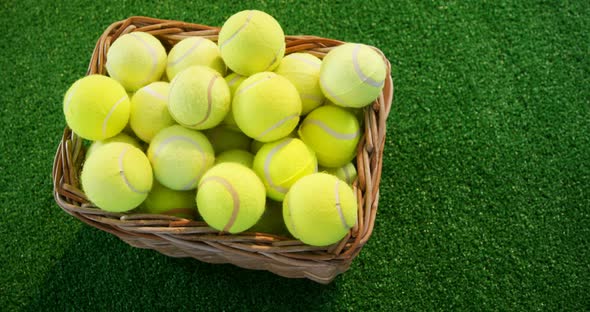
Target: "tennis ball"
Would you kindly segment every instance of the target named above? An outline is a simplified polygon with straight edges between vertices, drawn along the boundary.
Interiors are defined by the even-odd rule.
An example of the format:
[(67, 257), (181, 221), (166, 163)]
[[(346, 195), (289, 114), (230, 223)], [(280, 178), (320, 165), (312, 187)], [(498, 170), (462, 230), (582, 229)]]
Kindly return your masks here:
[(306, 146), (300, 139), (286, 138), (266, 144), (259, 150), (254, 159), (253, 165), (253, 169), (264, 183), (268, 197), (281, 202), (291, 186), (298, 180), (304, 176), (317, 172), (317, 160), (313, 151)]
[(232, 162), (241, 164), (249, 168), (252, 168), (253, 161), (254, 159), (254, 155), (244, 150), (235, 149), (233, 150), (229, 150), (221, 153), (217, 156), (215, 160), (215, 164), (226, 162)]
[(349, 185), (353, 185), (352, 184), (357, 177), (357, 172), (355, 167), (353, 163), (349, 163), (339, 168), (331, 168), (323, 167), (318, 170), (321, 172), (325, 172), (334, 175)]
[[(230, 90), (231, 98), (233, 99), (236, 91), (241, 84), (247, 77), (240, 75), (236, 73), (232, 73), (224, 78), (226, 81)], [(227, 126), (233, 130), (240, 131), (234, 119), (232, 111), (230, 106), (230, 110), (224, 119), (222, 123)]]
[(348, 163), (354, 158), (358, 142), (360, 138), (360, 131), (359, 122), (353, 114), (343, 108), (336, 106), (321, 106), (309, 114), (303, 121), (299, 129), (299, 136), (316, 154), (319, 165), (326, 167), (341, 167)]
[(321, 60), (313, 55), (308, 53), (293, 53), (284, 57), (275, 72), (280, 75), (286, 78), (295, 86), (299, 93), (302, 104), (302, 114), (305, 115), (317, 107), (323, 104), (325, 98), (319, 85), (319, 76), (321, 64)]
[(118, 82), (111, 78), (100, 75), (90, 75), (76, 81), (69, 89), (64, 96), (63, 110), (67, 124), (72, 130), (82, 138), (94, 141), (100, 141), (114, 136), (121, 132), (128, 123), (130, 111), (130, 101), (124, 89)]
[(285, 38), (283, 30), (277, 21), (271, 16), (265, 12), (253, 10), (239, 12), (231, 16), (223, 25), (219, 33), (219, 47), (223, 58), (228, 67), (233, 71), (245, 76), (249, 76), (259, 72), (267, 71), (271, 71), (277, 67), (285, 51)]
[(198, 210), (206, 223), (213, 228), (225, 232), (236, 233), (244, 231), (253, 226), (260, 218), (264, 211), (266, 198), (263, 184), (252, 170), (242, 165), (234, 163), (229, 162), (216, 165), (206, 172), (199, 183), (196, 199)]
[(144, 32), (132, 32), (121, 36), (112, 43), (107, 53), (106, 68), (108, 72), (109, 76), (120, 82), (127, 91), (136, 91), (142, 87), (160, 79), (166, 67), (166, 50), (158, 39), (152, 35)]
[(153, 167), (155, 178), (163, 185), (174, 190), (190, 190), (196, 188), (198, 182), (201, 177), (214, 163), (214, 154), (213, 149), (206, 136), (200, 132), (185, 128), (179, 125), (174, 125), (160, 131), (151, 141), (148, 150), (147, 155)]
[(248, 149), (251, 143), (252, 139), (247, 136), (239, 131), (235, 131), (228, 127), (222, 125), (214, 128), (205, 130), (204, 133), (208, 138), (211, 143), (216, 154), (219, 154), (225, 151), (235, 149), (241, 149), (245, 150)]
[(177, 191), (166, 187), (155, 180), (154, 181), (152, 188), (144, 202), (142, 204), (141, 208), (138, 212), (144, 213), (169, 215), (183, 218), (192, 219), (196, 218), (197, 212), (195, 197), (196, 193), (194, 190), (190, 191)]
[(149, 143), (158, 132), (163, 129), (176, 124), (175, 120), (171, 117), (168, 111), (168, 107), (169, 83), (165, 82), (154, 82), (136, 91), (131, 100), (130, 125), (134, 133), (143, 141)]
[(98, 207), (106, 211), (115, 212), (125, 212), (133, 209), (140, 205), (146, 198), (152, 186), (153, 181), (151, 165), (143, 152), (127, 143), (113, 142), (97, 148), (88, 158), (84, 164), (81, 176), (82, 185), (88, 199)]
[(351, 188), (345, 183), (332, 175), (324, 173), (316, 173), (302, 178), (293, 185), (287, 194), (283, 203), (283, 215), (285, 224), (292, 235), (306, 244), (316, 246), (326, 246), (336, 243), (345, 237), (349, 230), (355, 225), (357, 218), (357, 201)]
[(249, 232), (256, 232), (272, 234), (285, 236), (289, 233), (286, 227), (283, 219), (282, 208), (282, 203), (270, 200), (267, 200), (265, 210), (263, 214), (260, 219), (254, 226), (247, 230)]
[(168, 55), (168, 59), (167, 64), (166, 71), (168, 79), (172, 79), (181, 71), (191, 66), (198, 65), (209, 67), (213, 69), (222, 75), (225, 75), (226, 67), (216, 44), (212, 41), (208, 39), (200, 37), (190, 37), (182, 40), (172, 47)]
[(237, 125), (248, 136), (262, 142), (270, 142), (286, 136), (296, 127), (299, 121), (299, 116), (301, 112), (301, 101), (297, 90), (290, 81), (281, 76), (271, 72), (262, 72), (254, 75), (246, 79), (240, 86), (236, 92), (233, 101), (232, 112)]
[(171, 115), (178, 123), (186, 127), (199, 130), (212, 128), (218, 125), (224, 119), (230, 108), (230, 92), (226, 82), (220, 74), (214, 70), (208, 67), (197, 65), (188, 68), (177, 74), (171, 83), (170, 87), (168, 108)]
[(324, 57), (320, 71), (320, 85), (323, 92), (328, 99), (339, 106), (348, 107), (363, 107), (368, 105), (377, 99), (383, 87), (386, 74), (386, 65), (381, 55), (371, 47), (360, 44), (348, 43), (339, 46), (333, 49)]
[(92, 143), (86, 152), (86, 159), (97, 149), (106, 144), (114, 142), (126, 143), (131, 145), (143, 151), (143, 148), (137, 140), (133, 137), (125, 133), (122, 132), (117, 135), (113, 137), (100, 141), (96, 141)]

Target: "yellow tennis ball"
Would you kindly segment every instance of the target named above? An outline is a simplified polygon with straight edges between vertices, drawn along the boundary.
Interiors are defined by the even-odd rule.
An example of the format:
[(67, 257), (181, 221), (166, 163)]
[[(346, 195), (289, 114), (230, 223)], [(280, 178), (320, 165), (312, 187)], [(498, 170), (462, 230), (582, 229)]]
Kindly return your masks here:
[(233, 130), (231, 128), (222, 125), (214, 128), (205, 130), (204, 133), (208, 138), (212, 145), (216, 154), (219, 154), (225, 151), (235, 149), (240, 149), (244, 150), (248, 149), (251, 143), (252, 139), (247, 136), (241, 132)]
[(111, 78), (100, 75), (90, 75), (76, 81), (69, 89), (64, 96), (63, 109), (66, 121), (69, 127), (82, 138), (95, 141), (103, 140), (114, 136), (121, 132), (128, 123), (130, 112), (130, 102), (127, 94), (122, 86), (118, 82)]
[(216, 165), (206, 172), (200, 181), (196, 197), (197, 206), (200, 214), (208, 225), (217, 230), (233, 233), (242, 232), (253, 226), (259, 220), (265, 209), (265, 203), (266, 199), (264, 187), (261, 181), (251, 169), (239, 164), (228, 162)]
[(323, 167), (319, 168), (320, 173), (321, 172), (325, 172), (334, 175), (343, 181), (350, 185), (356, 180), (357, 176), (357, 172), (356, 168), (353, 163), (349, 163), (339, 168), (331, 168)]
[(160, 79), (166, 67), (166, 50), (158, 39), (152, 35), (144, 32), (133, 32), (121, 36), (112, 43), (107, 53), (106, 66), (109, 76), (120, 82), (127, 91), (136, 91), (142, 87)]
[(241, 164), (249, 168), (252, 168), (253, 161), (254, 159), (254, 155), (244, 150), (236, 149), (228, 150), (219, 154), (215, 160), (215, 164), (227, 162), (232, 162)]
[(360, 138), (360, 130), (359, 123), (355, 116), (350, 112), (341, 107), (329, 105), (331, 106), (322, 106), (311, 112), (303, 121), (299, 129), (299, 136), (316, 154), (319, 165), (326, 167), (341, 167), (348, 163), (355, 157), (357, 145)]
[(143, 141), (149, 143), (158, 132), (163, 129), (176, 124), (175, 120), (171, 117), (168, 111), (168, 107), (169, 83), (165, 82), (154, 82), (136, 91), (131, 100), (130, 125), (134, 133)]
[(287, 194), (283, 203), (283, 215), (285, 224), (292, 235), (306, 244), (316, 246), (327, 246), (338, 242), (346, 236), (350, 229), (357, 223), (357, 201), (351, 188), (344, 182), (332, 175), (324, 173), (316, 173), (302, 178), (293, 185)]
[[(230, 90), (231, 98), (233, 99), (236, 91), (241, 84), (247, 77), (240, 75), (236, 73), (232, 73), (224, 78), (226, 81)], [(233, 130), (240, 131), (239, 127), (237, 125), (233, 116), (232, 110), (230, 106), (230, 110), (224, 119), (222, 123), (227, 126)]]
[(217, 45), (212, 41), (208, 39), (200, 37), (190, 37), (182, 40), (172, 47), (168, 55), (168, 58), (166, 71), (168, 79), (172, 79), (181, 71), (191, 66), (198, 65), (209, 67), (213, 69), (222, 75), (225, 75), (226, 67), (220, 53)]
[(237, 125), (248, 136), (262, 142), (270, 142), (287, 136), (298, 124), (301, 111), (301, 101), (297, 90), (290, 81), (283, 77), (272, 72), (262, 72), (254, 75), (245, 80), (237, 90), (232, 103), (232, 112)]
[(280, 140), (266, 144), (259, 150), (254, 159), (253, 169), (264, 183), (268, 197), (281, 202), (291, 186), (299, 179), (307, 175), (317, 172), (317, 160), (312, 150), (305, 145), (301, 139), (285, 138)]
[(299, 93), (302, 104), (302, 114), (304, 115), (323, 104), (325, 98), (319, 84), (319, 74), (322, 61), (314, 55), (307, 53), (293, 53), (284, 57), (275, 72), (280, 75), (288, 79), (295, 86)]
[(249, 232), (257, 232), (285, 236), (289, 233), (286, 227), (283, 219), (282, 208), (282, 203), (270, 200), (267, 200), (265, 210), (263, 214), (260, 219), (254, 226), (247, 230)]
[(218, 125), (224, 119), (230, 108), (230, 92), (226, 82), (218, 72), (208, 67), (197, 65), (188, 68), (177, 74), (171, 83), (169, 95), (169, 111), (172, 117), (180, 124), (188, 128), (200, 130), (212, 128)]
[(155, 180), (154, 181), (152, 188), (144, 202), (142, 204), (141, 208), (138, 212), (144, 213), (170, 215), (194, 220), (197, 215), (197, 211), (195, 197), (196, 193), (194, 190), (188, 191), (177, 191), (166, 187)]
[(140, 205), (146, 198), (152, 186), (153, 181), (151, 165), (143, 152), (127, 143), (113, 142), (97, 148), (88, 158), (84, 164), (81, 176), (82, 185), (87, 198), (98, 207), (106, 211), (115, 212), (125, 212), (133, 209)]
[(122, 132), (117, 135), (113, 137), (100, 141), (94, 141), (90, 146), (86, 152), (86, 159), (97, 149), (106, 144), (114, 142), (126, 143), (131, 145), (143, 151), (143, 147), (134, 137)]
[(368, 105), (377, 99), (382, 90), (386, 73), (386, 65), (381, 55), (372, 48), (366, 45), (360, 44), (348, 43), (339, 46), (333, 49), (324, 57), (320, 71), (320, 85), (323, 92), (328, 99), (339, 106), (348, 107), (363, 107)]
[(278, 65), (285, 52), (285, 38), (284, 33), (279, 23), (271, 16), (265, 12), (253, 10), (239, 12), (231, 16), (223, 25), (219, 33), (219, 46), (222, 57), (228, 67), (233, 71), (245, 76), (249, 76), (259, 72), (274, 70)]
[(206, 136), (200, 132), (185, 128), (179, 125), (175, 125), (162, 130), (154, 137), (150, 143), (147, 154), (153, 168), (155, 177), (159, 182), (165, 186), (174, 190), (190, 190), (196, 188), (198, 182), (201, 177), (214, 163), (214, 154), (213, 149)]

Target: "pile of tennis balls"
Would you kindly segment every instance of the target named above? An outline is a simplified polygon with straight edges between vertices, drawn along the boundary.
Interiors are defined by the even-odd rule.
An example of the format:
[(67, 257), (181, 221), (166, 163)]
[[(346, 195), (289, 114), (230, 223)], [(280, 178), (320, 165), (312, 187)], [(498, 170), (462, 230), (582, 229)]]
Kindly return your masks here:
[(347, 43), (334, 48), (322, 59), (308, 53), (285, 54), (285, 36), (279, 23), (271, 16), (261, 11), (249, 10), (234, 14), (222, 25), (217, 43), (201, 37), (190, 37), (180, 41), (168, 51), (157, 38), (147, 33), (133, 32), (120, 36), (109, 48), (106, 61), (107, 75), (90, 75), (76, 81), (64, 96), (63, 110), (67, 124), (78, 136), (93, 142), (87, 151), (81, 174), (82, 189), (93, 204), (107, 212), (156, 213), (194, 219), (201, 218), (214, 229), (231, 233), (255, 231), (292, 236), (309, 245), (326, 246), (340, 241), (357, 222), (357, 199), (350, 186), (357, 174), (353, 163), (361, 133), (359, 110), (377, 99), (382, 90), (386, 73), (385, 62), (376, 50), (366, 45)]

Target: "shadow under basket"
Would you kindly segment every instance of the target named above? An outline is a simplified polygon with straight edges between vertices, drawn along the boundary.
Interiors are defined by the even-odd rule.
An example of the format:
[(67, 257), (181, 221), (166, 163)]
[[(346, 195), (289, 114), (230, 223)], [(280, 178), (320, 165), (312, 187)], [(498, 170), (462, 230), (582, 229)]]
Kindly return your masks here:
[[(310, 246), (292, 238), (257, 232), (246, 232), (238, 234), (223, 233), (211, 228), (204, 222), (169, 216), (126, 213), (111, 213), (98, 209), (87, 199), (80, 186), (79, 176), (84, 159), (85, 151), (83, 140), (66, 126), (55, 156), (52, 175), (54, 187), (53, 194), (58, 205), (69, 214), (92, 226), (115, 235), (132, 246), (156, 250), (171, 257), (191, 257), (208, 263), (230, 263), (244, 268), (269, 271), (288, 278), (307, 278), (326, 285), (339, 274), (346, 271), (371, 235), (378, 207), (379, 189), (386, 132), (386, 120), (390, 111), (394, 91), (390, 71), (390, 64), (381, 51), (375, 49), (383, 56), (387, 69), (383, 90), (378, 99), (364, 109), (364, 131), (357, 148), (356, 163), (359, 178), (351, 185), (358, 201), (358, 218), (356, 224), (339, 243), (325, 247)], [(142, 17), (132, 17), (110, 25), (100, 37), (93, 52), (87, 74), (106, 74), (106, 56), (111, 43), (123, 34), (136, 31), (148, 32), (157, 37), (168, 50), (181, 39), (194, 36), (207, 38), (217, 43), (219, 28), (183, 22)], [(286, 36), (286, 54), (297, 52), (306, 52), (322, 58), (333, 48), (344, 43), (340, 41), (312, 36)]]

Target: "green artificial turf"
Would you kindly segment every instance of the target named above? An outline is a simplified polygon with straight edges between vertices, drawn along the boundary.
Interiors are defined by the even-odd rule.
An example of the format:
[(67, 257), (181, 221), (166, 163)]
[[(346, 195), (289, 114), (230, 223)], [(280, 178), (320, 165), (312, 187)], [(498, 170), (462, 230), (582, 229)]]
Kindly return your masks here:
[[(590, 1), (321, 1), (120, 1), (4, 1), (0, 3), (1, 132), (0, 147), (0, 310), (60, 311), (105, 310), (138, 311), (163, 310), (255, 310), (259, 311), (368, 310), (560, 310), (581, 311), (590, 308), (590, 23)], [(350, 269), (326, 287), (307, 280), (284, 279), (269, 273), (164, 256), (154, 251), (133, 248), (111, 235), (85, 225), (59, 209), (52, 196), (51, 166), (65, 124), (61, 108), (62, 96), (72, 82), (84, 75), (97, 38), (110, 23), (136, 14), (220, 26), (229, 15), (246, 8), (265, 10), (279, 20), (287, 34), (308, 34), (377, 46), (391, 59), (396, 98), (389, 117), (378, 213), (374, 233)]]

